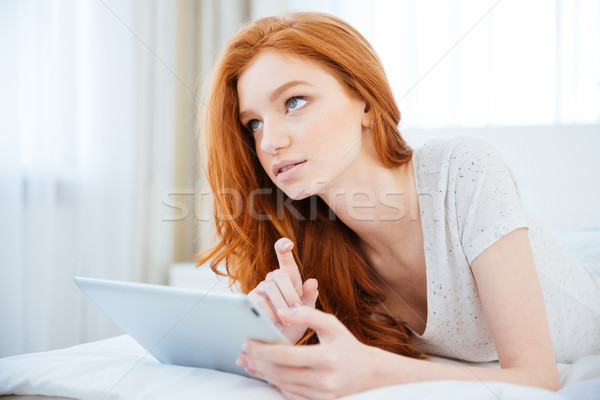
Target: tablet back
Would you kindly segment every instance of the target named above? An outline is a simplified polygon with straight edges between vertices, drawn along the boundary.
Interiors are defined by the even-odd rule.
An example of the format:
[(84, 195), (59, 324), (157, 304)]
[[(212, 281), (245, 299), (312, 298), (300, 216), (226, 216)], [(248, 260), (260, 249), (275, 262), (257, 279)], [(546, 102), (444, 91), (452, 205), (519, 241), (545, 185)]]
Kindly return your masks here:
[(160, 362), (185, 366), (209, 368), (248, 376), (243, 369), (234, 363), (241, 352), (241, 346), (248, 338), (267, 342), (288, 343), (287, 339), (279, 331), (244, 294), (199, 291), (149, 284), (114, 281), (80, 277), (74, 277), (77, 286), (114, 321)]

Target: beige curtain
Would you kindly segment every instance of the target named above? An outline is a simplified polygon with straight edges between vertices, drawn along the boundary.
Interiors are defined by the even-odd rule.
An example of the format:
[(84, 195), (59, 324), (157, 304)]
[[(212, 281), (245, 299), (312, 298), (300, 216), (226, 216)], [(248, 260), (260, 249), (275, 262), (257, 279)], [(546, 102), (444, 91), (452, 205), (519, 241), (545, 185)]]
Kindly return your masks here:
[(137, 22), (134, 31), (139, 40), (137, 60), (139, 64), (139, 90), (138, 97), (143, 104), (140, 108), (138, 139), (141, 148), (139, 153), (136, 194), (138, 198), (135, 219), (135, 246), (132, 279), (145, 282), (167, 283), (169, 265), (175, 262), (190, 262), (197, 251), (208, 246), (214, 230), (210, 214), (210, 201), (205, 202), (205, 210), (198, 210), (202, 193), (207, 192), (205, 179), (202, 175), (200, 145), (202, 124), (198, 119), (203, 104), (202, 89), (210, 78), (210, 71), (221, 49), (247, 19), (249, 14), (249, 0), (181, 0), (174, 2), (154, 0), (136, 2)]
[[(249, 18), (250, 10), (250, 0), (228, 0), (224, 1), (208, 0), (199, 1), (189, 0), (179, 0), (177, 4), (177, 38), (176, 71), (179, 81), (176, 88), (175, 164), (175, 193), (170, 196), (170, 201), (176, 204), (177, 215), (173, 224), (173, 235), (174, 241), (173, 262), (184, 262), (191, 261), (195, 253), (211, 245), (214, 233), (214, 223), (211, 217), (211, 202), (207, 195), (208, 189), (201, 167), (202, 122), (199, 118), (205, 106), (205, 97), (213, 66), (218, 56), (228, 41)], [(200, 209), (202, 197), (206, 199)]]

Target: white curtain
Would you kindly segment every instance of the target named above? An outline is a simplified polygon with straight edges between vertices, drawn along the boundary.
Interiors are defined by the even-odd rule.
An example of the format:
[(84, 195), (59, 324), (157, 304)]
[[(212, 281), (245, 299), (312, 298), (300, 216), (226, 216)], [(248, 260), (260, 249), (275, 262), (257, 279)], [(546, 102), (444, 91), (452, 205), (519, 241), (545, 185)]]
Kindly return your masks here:
[(248, 0), (179, 0), (7, 0), (0, 2), (0, 247), (0, 357), (27, 352), (48, 350), (111, 336), (122, 332), (74, 287), (73, 275), (167, 284), (168, 268), (175, 261), (188, 261), (205, 236), (197, 237), (198, 223), (192, 204), (187, 215), (175, 218), (169, 200), (202, 190), (196, 127), (198, 94), (220, 49), (247, 18)]
[(252, 3), (252, 17), (296, 11), (324, 11), (341, 17), (358, 29), (373, 45), (381, 58), (402, 113), (403, 127), (425, 128), (594, 124), (600, 124), (600, 2), (595, 0), (336, 0), (257, 0)]
[[(57, 348), (113, 335), (121, 331), (77, 291), (72, 278), (77, 275), (114, 279), (161, 281), (171, 260), (173, 235), (171, 224), (161, 222), (161, 192), (173, 187), (174, 76), (165, 66), (174, 61), (175, 19), (174, 6), (169, 3), (152, 4), (117, 1), (5, 1), (0, 4), (0, 36), (3, 44), (0, 75), (2, 79), (1, 175), (0, 240), (0, 318), (2, 322), (0, 356)], [(153, 24), (160, 14), (163, 24)]]
[(406, 0), (392, 2), (380, 1), (375, 3), (377, 24), (373, 33), (405, 117), (406, 126), (428, 128), (437, 127), (540, 126), (572, 124), (599, 124), (600, 118), (600, 2), (593, 0), (434, 0), (416, 1)]

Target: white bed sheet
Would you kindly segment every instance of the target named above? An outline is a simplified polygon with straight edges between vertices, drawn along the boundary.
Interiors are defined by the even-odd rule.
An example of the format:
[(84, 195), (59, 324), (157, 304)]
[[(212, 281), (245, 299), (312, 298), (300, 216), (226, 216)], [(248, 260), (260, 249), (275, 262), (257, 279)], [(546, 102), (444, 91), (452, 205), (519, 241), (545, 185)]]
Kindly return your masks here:
[[(60, 396), (81, 399), (186, 399), (208, 398), (231, 399), (282, 399), (281, 395), (266, 383), (236, 375), (212, 370), (160, 364), (127, 334), (117, 337), (53, 351), (27, 354), (0, 359), (0, 394), (10, 394)], [(401, 399), (463, 399), (467, 398), (486, 399), (575, 399), (580, 400), (600, 398), (600, 356), (588, 356), (572, 364), (559, 364), (564, 388), (557, 393), (535, 388), (496, 382), (469, 382), (449, 381), (427, 382), (386, 387), (351, 396), (347, 399), (360, 400), (388, 398)], [(459, 363), (453, 360), (434, 358), (434, 362)], [(484, 363), (486, 367), (498, 368), (498, 363)]]
[[(204, 398), (266, 400), (283, 398), (276, 390), (264, 382), (236, 375), (211, 370), (160, 364), (127, 334), (104, 340), (53, 351), (26, 354), (0, 359), (0, 394), (61, 396), (79, 399), (189, 399)], [(346, 399), (365, 400), (386, 398), (403, 399), (463, 399), (467, 398), (486, 399), (571, 399), (575, 400), (600, 399), (600, 354), (582, 358), (571, 364), (559, 364), (559, 370), (564, 388), (557, 393), (535, 388), (496, 382), (486, 382), (442, 381), (390, 386), (358, 394)], [(554, 231), (557, 238), (568, 251), (600, 272), (600, 228)], [(433, 357), (431, 361), (463, 365), (457, 361)], [(472, 364), (496, 369), (500, 366), (496, 363)]]

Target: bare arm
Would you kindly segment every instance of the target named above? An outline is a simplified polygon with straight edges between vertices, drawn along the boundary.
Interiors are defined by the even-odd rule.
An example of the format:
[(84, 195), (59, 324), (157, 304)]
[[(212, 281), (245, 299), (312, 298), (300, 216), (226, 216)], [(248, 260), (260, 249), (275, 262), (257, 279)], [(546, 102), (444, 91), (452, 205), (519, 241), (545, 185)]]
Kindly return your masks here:
[[(389, 362), (396, 364), (396, 368), (401, 370), (401, 376), (410, 381), (446, 379), (503, 381), (555, 390), (560, 389), (560, 381), (551, 342), (544, 301), (535, 266), (528, 233), (524, 227), (511, 232), (501, 238), (473, 261), (471, 266), (477, 285), (485, 316), (492, 334), (501, 366), (500, 370), (484, 368), (450, 366), (415, 360), (401, 360), (388, 353), (380, 356), (389, 358)], [(396, 372), (384, 379), (390, 384), (398, 380)]]
[(362, 344), (334, 316), (308, 307), (290, 308), (279, 311), (280, 318), (294, 326), (309, 326), (318, 333), (320, 345), (295, 347), (267, 344), (248, 341), (238, 362), (252, 375), (268, 381), (280, 389), (287, 399), (333, 398), (379, 387), (403, 383), (439, 380), (501, 381), (556, 390), (561, 387), (549, 333), (543, 298), (526, 229), (518, 229), (504, 236), (475, 259), (471, 265), (477, 284), (485, 315), (490, 327), (502, 369), (437, 364), (429, 361), (411, 359)]

